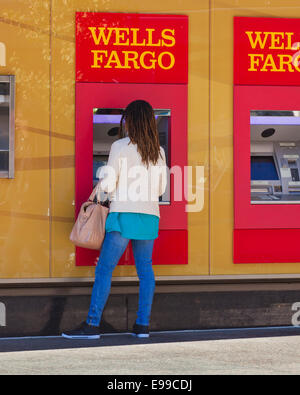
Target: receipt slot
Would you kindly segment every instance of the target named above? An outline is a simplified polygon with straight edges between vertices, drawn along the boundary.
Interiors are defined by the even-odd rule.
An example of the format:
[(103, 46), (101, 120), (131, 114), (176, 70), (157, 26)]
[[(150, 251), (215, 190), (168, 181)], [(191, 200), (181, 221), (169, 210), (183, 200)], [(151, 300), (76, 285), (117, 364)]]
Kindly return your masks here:
[(300, 87), (270, 86), (235, 86), (234, 91), (234, 239), (234, 263), (300, 262), (299, 238), (300, 234), (300, 108), (299, 103)]
[[(76, 124), (75, 195), (76, 217), (82, 203), (87, 199), (92, 189), (96, 185), (101, 167), (107, 163), (110, 147), (113, 142), (118, 138), (118, 127), (123, 111), (132, 100), (142, 99), (148, 101), (153, 107), (159, 134), (160, 144), (165, 149), (167, 164), (170, 170), (174, 167), (184, 175), (184, 168), (187, 164), (187, 85), (179, 84), (137, 84), (83, 83), (76, 83)], [(166, 192), (160, 199), (160, 222), (159, 237), (155, 241), (153, 256), (153, 264), (159, 265), (178, 264), (187, 264), (187, 221), (186, 204), (184, 192), (184, 182), (181, 183), (182, 199), (178, 200), (174, 194), (174, 184), (180, 180), (176, 180), (171, 171)], [(76, 248), (76, 266), (89, 266), (95, 264), (99, 252), (80, 248)], [(120, 260), (119, 265), (130, 265), (135, 264), (130, 243)]]

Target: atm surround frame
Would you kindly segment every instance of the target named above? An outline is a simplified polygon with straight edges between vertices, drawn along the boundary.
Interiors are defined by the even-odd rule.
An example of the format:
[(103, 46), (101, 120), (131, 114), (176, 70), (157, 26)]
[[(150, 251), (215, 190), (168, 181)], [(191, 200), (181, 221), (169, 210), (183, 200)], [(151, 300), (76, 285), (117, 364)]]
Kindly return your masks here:
[(300, 234), (300, 204), (251, 204), (250, 171), (250, 111), (267, 109), (279, 111), (283, 109), (293, 111), (299, 107), (300, 87), (276, 86), (258, 86), (236, 85), (234, 89), (234, 139), (233, 143), (234, 187), (234, 218), (233, 241), (233, 263), (261, 263), (300, 262), (300, 252), (298, 247)]
[[(132, 101), (138, 99), (143, 99), (150, 102), (154, 108), (163, 109), (169, 107), (171, 111), (171, 124), (172, 132), (170, 138), (170, 166), (177, 165), (182, 169), (182, 174), (185, 174), (184, 167), (188, 164), (187, 159), (187, 110), (188, 86), (184, 84), (125, 84), (76, 82), (76, 116), (75, 123), (76, 127), (75, 142), (75, 217), (77, 217), (81, 204), (89, 197), (92, 187), (92, 176), (87, 178), (86, 174), (92, 174), (93, 150), (93, 108), (124, 108)], [(160, 205), (161, 214), (159, 236), (155, 241), (155, 246), (153, 254), (153, 265), (184, 265), (188, 263), (188, 225), (185, 199), (178, 201), (174, 200), (174, 195), (171, 190), (170, 198), (171, 204)], [(76, 247), (76, 266), (91, 266), (95, 264), (99, 252)], [(130, 246), (123, 255), (119, 264), (128, 265), (133, 263), (133, 255)], [(182, 182), (182, 196), (185, 197), (184, 182)]]

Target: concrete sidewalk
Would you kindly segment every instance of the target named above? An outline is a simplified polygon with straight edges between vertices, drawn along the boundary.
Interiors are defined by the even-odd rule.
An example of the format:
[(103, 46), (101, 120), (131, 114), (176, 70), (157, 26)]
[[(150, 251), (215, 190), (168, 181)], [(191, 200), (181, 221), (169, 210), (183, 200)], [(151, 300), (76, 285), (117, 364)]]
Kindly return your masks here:
[(244, 375), (248, 374), (271, 375), (288, 375), (300, 373), (300, 328), (292, 327), (279, 327), (277, 328), (259, 328), (170, 332), (152, 332), (150, 339), (137, 339), (128, 334), (103, 335), (100, 340), (71, 340), (58, 337), (26, 338), (14, 338), (0, 339), (0, 375), (7, 375), (22, 374), (29, 375), (49, 374), (47, 375), (66, 374), (76, 375), (85, 374), (114, 375), (197, 375), (212, 374), (223, 375), (227, 374)]

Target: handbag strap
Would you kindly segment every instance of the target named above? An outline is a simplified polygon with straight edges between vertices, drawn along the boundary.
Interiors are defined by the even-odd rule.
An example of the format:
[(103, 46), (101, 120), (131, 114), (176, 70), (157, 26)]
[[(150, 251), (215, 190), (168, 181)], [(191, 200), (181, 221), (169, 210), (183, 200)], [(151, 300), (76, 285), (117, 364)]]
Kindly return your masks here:
[(90, 201), (94, 201), (95, 197), (97, 197), (97, 202), (100, 203), (100, 198), (101, 197), (97, 196), (97, 185), (96, 185), (91, 194), (88, 200)]

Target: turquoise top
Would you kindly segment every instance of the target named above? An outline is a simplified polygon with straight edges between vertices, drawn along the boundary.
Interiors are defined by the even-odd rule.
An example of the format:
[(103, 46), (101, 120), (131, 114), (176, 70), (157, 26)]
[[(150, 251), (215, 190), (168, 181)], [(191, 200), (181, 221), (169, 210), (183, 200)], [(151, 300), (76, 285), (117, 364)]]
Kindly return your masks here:
[(154, 239), (158, 237), (159, 220), (158, 216), (148, 214), (140, 213), (117, 212), (113, 212), (108, 214), (105, 228), (106, 232), (119, 231), (124, 238), (142, 240), (147, 240)]

